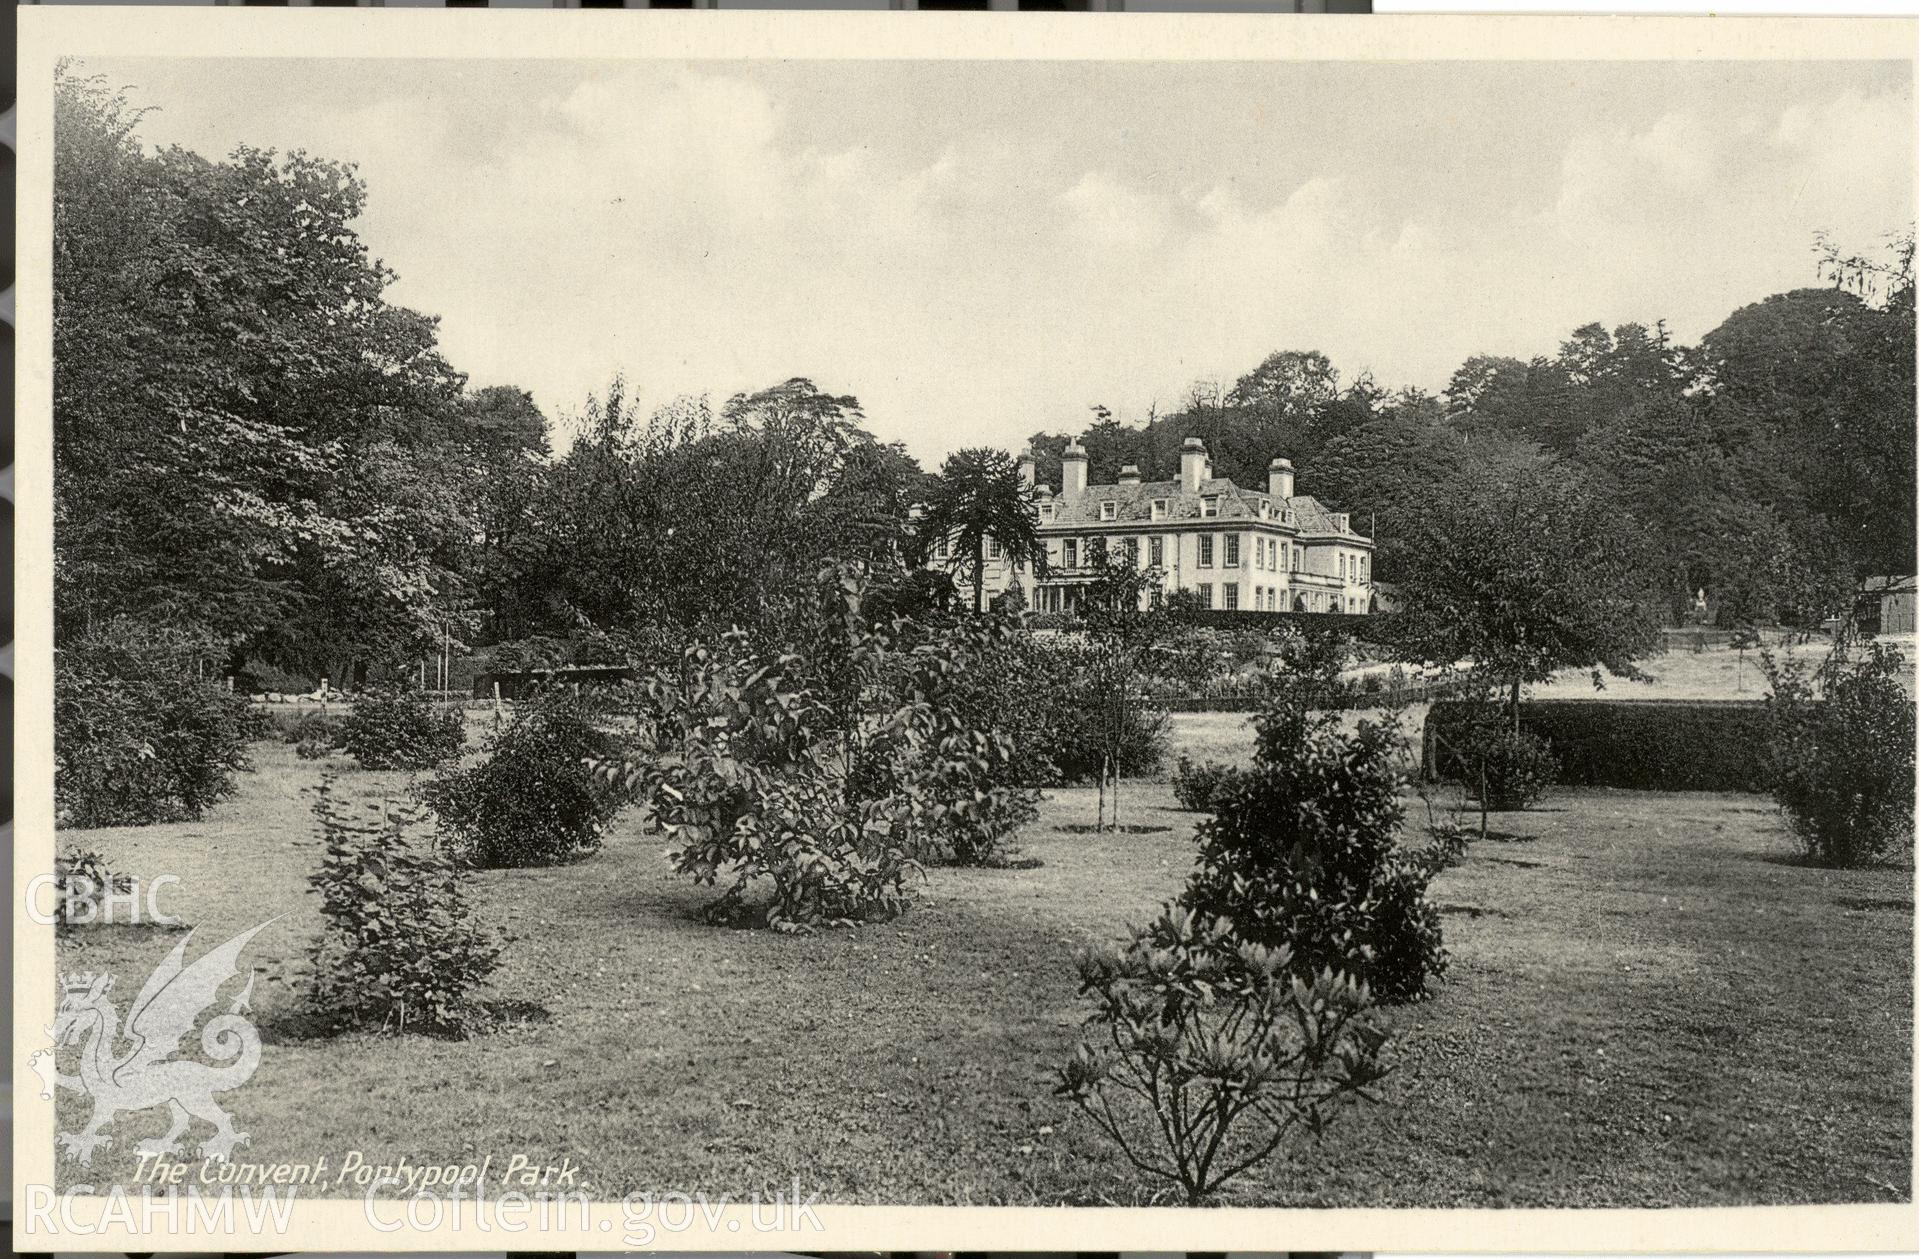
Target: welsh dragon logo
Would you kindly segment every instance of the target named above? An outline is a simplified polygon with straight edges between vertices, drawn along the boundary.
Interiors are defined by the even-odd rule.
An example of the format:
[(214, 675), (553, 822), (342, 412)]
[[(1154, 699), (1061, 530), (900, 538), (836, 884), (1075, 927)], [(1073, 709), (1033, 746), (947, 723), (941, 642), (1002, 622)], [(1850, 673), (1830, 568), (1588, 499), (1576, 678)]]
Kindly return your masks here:
[(63, 1088), (91, 1096), (95, 1108), (83, 1131), (57, 1134), (62, 1152), (85, 1165), (96, 1150), (112, 1143), (105, 1130), (119, 1115), (165, 1105), (171, 1110), (171, 1125), (166, 1135), (137, 1143), (140, 1154), (175, 1154), (196, 1117), (216, 1129), (198, 1150), (208, 1160), (226, 1160), (247, 1138), (213, 1097), (248, 1082), (258, 1067), (262, 1045), (255, 1025), (240, 1015), (250, 1009), (253, 975), (223, 1013), (209, 1019), (201, 1030), (201, 1050), (222, 1066), (174, 1058), (185, 1038), (216, 1000), (221, 986), (238, 976), (241, 951), (272, 919), (232, 938), (189, 964), (184, 961), (191, 931), (154, 970), (128, 1009), (124, 1029), (109, 998), (113, 977), (88, 973), (63, 979), (61, 1003), (48, 1035), (58, 1046), (82, 1045), (77, 1076), (60, 1073), (53, 1050), (39, 1050), (29, 1063), (43, 1081), (43, 1099)]

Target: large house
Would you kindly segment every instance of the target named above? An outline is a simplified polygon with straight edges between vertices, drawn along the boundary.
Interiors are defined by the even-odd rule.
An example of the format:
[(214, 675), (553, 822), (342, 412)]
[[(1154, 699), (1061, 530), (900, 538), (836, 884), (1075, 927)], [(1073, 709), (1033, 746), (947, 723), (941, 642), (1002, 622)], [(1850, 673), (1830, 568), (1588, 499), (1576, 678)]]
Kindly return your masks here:
[[(1033, 490), (1048, 561), (1043, 576), (1027, 565), (1011, 565), (998, 547), (989, 543), (983, 583), (989, 598), (1019, 584), (1029, 606), (1040, 612), (1072, 611), (1081, 587), (1093, 577), (1092, 558), (1097, 547), (1128, 555), (1137, 566), (1161, 569), (1164, 592), (1194, 591), (1204, 606), (1220, 610), (1366, 613), (1374, 609), (1371, 580), (1372, 540), (1353, 531), (1348, 515), (1332, 511), (1311, 496), (1295, 494), (1293, 465), (1283, 457), (1272, 460), (1264, 490), (1244, 489), (1228, 479), (1214, 477), (1202, 439), (1190, 436), (1183, 444), (1178, 480), (1143, 482), (1135, 466), (1122, 467), (1117, 485), (1087, 485), (1088, 453), (1075, 441), (1064, 450), (1060, 492), (1039, 484)], [(1033, 487), (1037, 464), (1029, 453), (1019, 460), (1022, 479)], [(944, 568), (949, 557), (937, 550), (932, 562)], [(970, 573), (960, 573), (962, 584), (970, 595)]]

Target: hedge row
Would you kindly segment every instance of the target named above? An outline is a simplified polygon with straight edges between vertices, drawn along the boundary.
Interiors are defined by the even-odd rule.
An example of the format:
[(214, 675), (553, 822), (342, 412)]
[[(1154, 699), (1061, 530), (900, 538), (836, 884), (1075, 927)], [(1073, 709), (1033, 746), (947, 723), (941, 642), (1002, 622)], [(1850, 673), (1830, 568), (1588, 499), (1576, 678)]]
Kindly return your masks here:
[[(1158, 696), (1152, 701), (1172, 713), (1249, 713), (1262, 711), (1270, 702), (1270, 697), (1263, 695), (1242, 695), (1238, 696)], [(1431, 688), (1422, 686), (1384, 688), (1369, 692), (1349, 686), (1337, 703), (1329, 706), (1345, 710), (1362, 710), (1398, 707), (1421, 702), (1431, 697)]]
[[(1268, 630), (1281, 625), (1291, 625), (1308, 634), (1338, 632), (1366, 642), (1388, 643), (1397, 613), (1370, 613), (1261, 611), (1248, 609), (1184, 610), (1179, 616), (1184, 625), (1221, 630)], [(1072, 613), (1032, 613), (1025, 623), (1032, 629), (1071, 630), (1080, 629), (1083, 623)]]
[[(1560, 764), (1558, 783), (1660, 790), (1725, 790), (1759, 792), (1766, 790), (1767, 718), (1763, 701), (1662, 700), (1581, 700), (1533, 700), (1520, 705), (1520, 727), (1549, 741)], [(1459, 758), (1455, 752), (1473, 706), (1454, 700), (1433, 704), (1426, 721), (1423, 765), (1428, 777), (1459, 777)]]

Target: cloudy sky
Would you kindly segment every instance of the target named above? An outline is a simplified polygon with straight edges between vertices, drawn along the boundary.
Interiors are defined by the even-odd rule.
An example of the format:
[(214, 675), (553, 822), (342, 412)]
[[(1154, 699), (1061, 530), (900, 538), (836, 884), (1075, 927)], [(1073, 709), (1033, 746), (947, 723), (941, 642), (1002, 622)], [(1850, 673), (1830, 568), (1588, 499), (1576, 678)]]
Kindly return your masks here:
[(557, 416), (622, 370), (651, 403), (688, 391), (724, 396), (800, 374), (862, 399), (874, 430), (930, 461), (963, 444), (1015, 445), (1037, 428), (1077, 427), (1097, 402), (1132, 420), (1178, 405), (1196, 379), (1230, 381), (1275, 348), (1322, 349), (1343, 372), (1436, 391), (1468, 354), (1549, 352), (1578, 323), (1664, 320), (1692, 340), (1744, 302), (1815, 281), (1813, 232), (1865, 249), (1912, 218), (1912, 85), (1904, 64), (1821, 63), (1457, 64), (635, 63), (129, 60), (89, 64), (157, 107), (142, 133), (219, 157), (241, 142), (355, 161), (371, 192), (362, 235), (400, 276), (393, 298), (441, 317), (444, 350), (475, 384), (517, 383)]

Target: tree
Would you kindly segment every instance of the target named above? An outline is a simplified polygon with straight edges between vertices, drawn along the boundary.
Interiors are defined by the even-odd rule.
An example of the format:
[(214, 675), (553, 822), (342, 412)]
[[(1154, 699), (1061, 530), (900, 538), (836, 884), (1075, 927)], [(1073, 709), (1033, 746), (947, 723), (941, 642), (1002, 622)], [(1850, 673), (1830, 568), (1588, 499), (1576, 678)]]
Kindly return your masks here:
[(1106, 802), (1110, 783), (1112, 830), (1118, 831), (1123, 744), (1138, 721), (1146, 699), (1137, 682), (1141, 659), (1171, 626), (1171, 616), (1156, 597), (1164, 580), (1160, 568), (1139, 568), (1132, 553), (1113, 554), (1108, 548), (1094, 547), (1092, 553), (1093, 579), (1083, 587), (1080, 614), (1092, 652), (1086, 679), (1088, 702), (1092, 705), (1101, 745), (1100, 801), (1096, 829), (1107, 829)]
[(936, 547), (943, 542), (948, 546), (947, 568), (970, 573), (975, 614), (984, 611), (984, 579), (988, 541), (998, 544), (1010, 565), (1030, 564), (1043, 572), (1046, 556), (1030, 491), (1021, 483), (1016, 462), (1003, 451), (990, 448), (968, 448), (950, 455), (928, 488), (928, 499), (916, 531), (916, 556), (937, 555)]
[(574, 419), (578, 438), (548, 474), (537, 511), (540, 539), (525, 570), (522, 605), (541, 604), (544, 631), (582, 643), (595, 634), (625, 635), (649, 652), (717, 635), (734, 625), (785, 632), (798, 614), (794, 593), (825, 565), (841, 560), (862, 563), (883, 586), (901, 580), (909, 510), (924, 474), (901, 449), (877, 443), (864, 429), (856, 399), (827, 394), (797, 377), (767, 389), (734, 397), (715, 415), (702, 398), (680, 398), (643, 417), (617, 378)]
[(454, 438), (463, 452), (476, 528), (471, 551), (463, 563), (485, 615), (484, 630), (491, 639), (514, 638), (530, 632), (536, 622), (538, 603), (524, 604), (521, 594), (537, 583), (526, 578), (539, 561), (537, 505), (547, 490), (550, 453), (546, 419), (527, 391), (507, 386), (493, 386), (469, 394), (461, 400)]
[(1913, 573), (1919, 516), (1911, 471), (1915, 458), (1914, 350), (1910, 248), (1896, 243), (1885, 271), (1861, 273), (1859, 260), (1833, 260), (1834, 287), (1800, 289), (1742, 308), (1702, 339), (1701, 370), (1715, 421), (1765, 499), (1787, 512), (1802, 551), (1836, 549), (1851, 586), (1864, 577)]
[(1361, 422), (1329, 437), (1312, 472), (1315, 493), (1339, 504), (1375, 538), (1374, 577), (1387, 581), (1396, 580), (1402, 566), (1405, 541), (1416, 520), (1436, 498), (1435, 489), (1454, 484), (1467, 464), (1468, 447), (1445, 422), (1436, 399), (1401, 396)]
[(1657, 649), (1657, 620), (1650, 612), (1650, 556), (1637, 538), (1636, 523), (1594, 492), (1568, 467), (1510, 477), (1470, 471), (1453, 494), (1435, 502), (1410, 536), (1400, 587), (1405, 606), (1394, 636), (1403, 659), (1449, 664), (1470, 660), (1477, 676), (1506, 691), (1515, 731), (1522, 688), (1570, 668), (1605, 668), (1625, 678), (1644, 676), (1634, 663)]
[(219, 163), (176, 148), (149, 154), (136, 137), (142, 111), (102, 81), (62, 66), (55, 85), (54, 270), (55, 635), (63, 641), (118, 615), (175, 628), (243, 651), (249, 644), (302, 655), (400, 651), (438, 639), (460, 597), (455, 548), (471, 533), (465, 502), (444, 475), (461, 379), (437, 352), (435, 321), (385, 300), (395, 274), (371, 256), (353, 228), (367, 193), (350, 168), (299, 152), (281, 155), (244, 146)]

